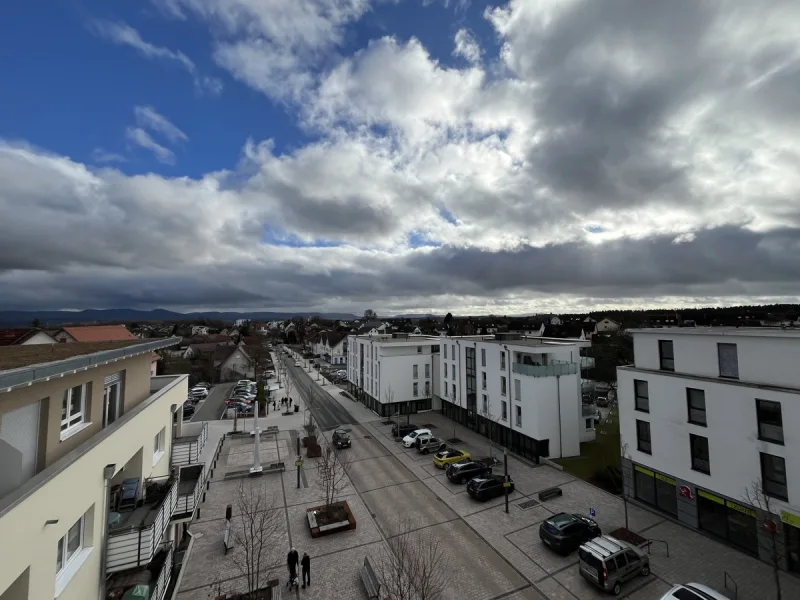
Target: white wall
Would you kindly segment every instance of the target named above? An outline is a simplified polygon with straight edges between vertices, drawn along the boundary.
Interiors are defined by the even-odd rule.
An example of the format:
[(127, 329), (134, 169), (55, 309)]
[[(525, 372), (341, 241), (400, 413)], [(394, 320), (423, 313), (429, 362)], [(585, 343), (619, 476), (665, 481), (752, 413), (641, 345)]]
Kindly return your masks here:
[(780, 331), (769, 337), (759, 337), (735, 334), (715, 335), (681, 334), (667, 328), (653, 333), (634, 333), (635, 367), (643, 369), (660, 370), (658, 346), (658, 340), (672, 340), (675, 363), (675, 372), (714, 378), (719, 376), (717, 343), (735, 343), (737, 347), (740, 380), (777, 386), (800, 387), (800, 370), (797, 365), (800, 354), (800, 337), (787, 335), (781, 338)]
[(26, 345), (49, 344), (56, 343), (55, 339), (49, 335), (44, 332), (40, 331), (35, 334), (22, 343), (21, 345)]
[[(760, 451), (786, 458), (789, 502), (800, 507), (800, 463), (796, 458), (800, 453), (800, 431), (793, 425), (800, 422), (800, 393), (790, 393), (727, 382), (689, 379), (653, 372), (641, 372), (628, 368), (619, 368), (618, 373), (618, 389), (620, 429), (623, 441), (627, 443), (630, 458), (635, 462), (733, 498), (742, 498), (746, 489), (760, 477)], [(785, 446), (759, 441), (755, 398), (781, 402)], [(710, 475), (692, 470), (689, 434), (700, 435), (709, 439)], [(704, 390), (708, 427), (689, 424), (686, 391), (687, 387)], [(635, 411), (633, 379), (648, 380), (650, 413)], [(652, 456), (637, 450), (636, 419), (651, 422)]]

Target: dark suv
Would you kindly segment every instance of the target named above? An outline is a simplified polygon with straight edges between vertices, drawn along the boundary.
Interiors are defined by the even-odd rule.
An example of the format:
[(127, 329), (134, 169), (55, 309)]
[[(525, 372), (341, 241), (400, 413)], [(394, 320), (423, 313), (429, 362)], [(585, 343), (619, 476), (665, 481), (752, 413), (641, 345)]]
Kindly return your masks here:
[(476, 477), (486, 477), (492, 474), (492, 468), (483, 463), (477, 462), (467, 462), (463, 463), (457, 463), (449, 465), (446, 470), (446, 476), (450, 481), (461, 484), (466, 482)]
[[(467, 491), (470, 496), (480, 501), (486, 501), (493, 498), (505, 495), (505, 489), (504, 485), (505, 477), (502, 475), (492, 475), (484, 477), (476, 477), (469, 481), (467, 485)], [(509, 494), (514, 491), (514, 483), (509, 476)]]
[(347, 448), (351, 448), (351, 438), (349, 433), (343, 429), (337, 429), (333, 432), (332, 439), (333, 443), (338, 449)]
[(582, 544), (601, 535), (601, 529), (595, 521), (587, 517), (578, 514), (558, 513), (541, 523), (539, 530), (540, 539), (549, 547), (558, 552), (566, 554), (578, 549)]
[(400, 438), (404, 437), (410, 433), (419, 429), (419, 426), (412, 423), (408, 423), (406, 424), (395, 424), (392, 428), (392, 433), (393, 437)]

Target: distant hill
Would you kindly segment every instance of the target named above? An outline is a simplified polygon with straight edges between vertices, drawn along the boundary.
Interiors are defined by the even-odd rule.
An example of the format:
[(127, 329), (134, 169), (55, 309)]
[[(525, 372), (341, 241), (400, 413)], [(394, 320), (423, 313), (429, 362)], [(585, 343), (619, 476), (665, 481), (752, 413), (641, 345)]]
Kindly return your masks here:
[(290, 313), (270, 312), (204, 312), (182, 313), (161, 309), (147, 311), (122, 308), (118, 309), (92, 309), (80, 311), (0, 311), (0, 327), (27, 326), (37, 318), (43, 328), (72, 323), (87, 324), (91, 323), (144, 322), (152, 321), (161, 322), (170, 322), (206, 319), (230, 322), (240, 319), (250, 319), (256, 321), (270, 321), (287, 319), (300, 316), (304, 317), (315, 316), (328, 319), (343, 320), (354, 320), (356, 315), (341, 313), (327, 313), (305, 312)]

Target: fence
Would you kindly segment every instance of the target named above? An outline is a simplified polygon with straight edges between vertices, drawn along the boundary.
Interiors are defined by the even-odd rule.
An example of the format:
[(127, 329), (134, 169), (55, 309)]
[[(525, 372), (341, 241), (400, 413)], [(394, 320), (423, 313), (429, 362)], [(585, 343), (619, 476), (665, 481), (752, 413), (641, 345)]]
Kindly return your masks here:
[[(186, 433), (179, 438), (174, 439), (172, 448), (171, 459), (171, 467), (177, 467), (186, 466), (198, 463), (208, 437), (208, 423), (203, 421), (202, 425), (189, 423), (183, 425), (184, 430), (189, 429), (189, 433)], [(194, 438), (191, 428), (193, 425), (197, 431)]]

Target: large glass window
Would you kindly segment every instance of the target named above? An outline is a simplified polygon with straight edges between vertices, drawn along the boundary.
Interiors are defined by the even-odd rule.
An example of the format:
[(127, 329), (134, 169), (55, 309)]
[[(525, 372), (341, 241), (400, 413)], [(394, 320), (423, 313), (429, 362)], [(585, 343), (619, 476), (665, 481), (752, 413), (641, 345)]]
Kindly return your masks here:
[(84, 528), (84, 516), (80, 516), (82, 517), (68, 530), (67, 534), (58, 541), (57, 548), (57, 575), (61, 572), (75, 556), (83, 546)]
[(691, 469), (710, 475), (710, 458), (709, 453), (708, 438), (692, 434), (690, 434)]
[(61, 432), (65, 432), (70, 429), (79, 425), (85, 421), (86, 413), (86, 385), (84, 384), (65, 390), (62, 402)]
[(718, 343), (718, 353), (719, 375), (722, 377), (737, 379), (739, 378), (737, 345), (732, 343)]
[(787, 478), (784, 458), (778, 456), (762, 453), (760, 455), (761, 462), (762, 488), (763, 493), (768, 496), (786, 501), (788, 501)]
[(675, 371), (674, 359), (673, 342), (670, 340), (659, 340), (658, 345), (659, 349), (660, 367), (661, 370), (670, 371)]
[(643, 380), (634, 380), (635, 404), (635, 409), (644, 412), (649, 413), (649, 389), (648, 382)]
[(656, 499), (655, 480), (652, 472), (637, 466), (634, 469), (634, 475), (635, 493), (636, 497), (651, 505), (656, 505)]
[(718, 498), (703, 491), (698, 491), (697, 497), (699, 525), (701, 529), (723, 538), (727, 538), (727, 510), (724, 504), (724, 500)]
[(700, 528), (708, 532), (725, 539), (740, 548), (754, 554), (758, 554), (758, 524), (756, 514), (753, 509), (729, 500), (724, 499), (704, 490), (697, 490), (698, 515)]
[(783, 445), (784, 441), (782, 422), (782, 412), (780, 402), (756, 399), (756, 404), (757, 416), (759, 439), (765, 441)]
[(688, 409), (688, 422), (696, 425), (707, 426), (707, 422), (705, 396), (704, 390), (691, 388), (687, 388), (686, 392)]
[(676, 484), (675, 480), (667, 476), (638, 465), (634, 465), (634, 476), (635, 494), (637, 498), (670, 514), (677, 517), (677, 499)]
[(646, 421), (638, 420), (636, 421), (637, 441), (637, 449), (641, 452), (652, 454), (650, 423)]

